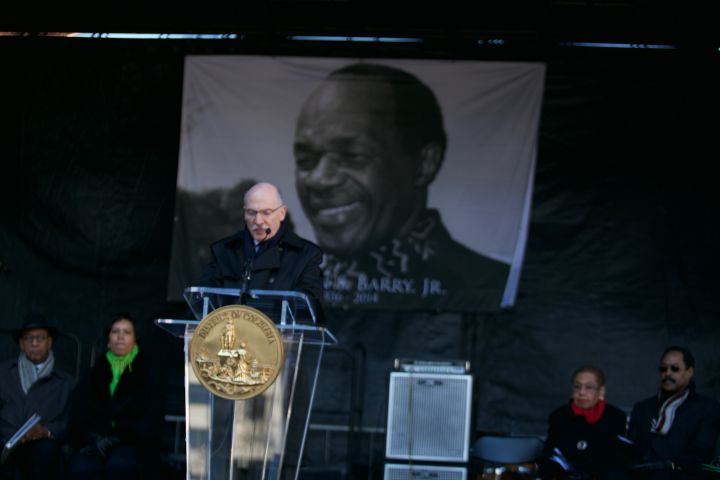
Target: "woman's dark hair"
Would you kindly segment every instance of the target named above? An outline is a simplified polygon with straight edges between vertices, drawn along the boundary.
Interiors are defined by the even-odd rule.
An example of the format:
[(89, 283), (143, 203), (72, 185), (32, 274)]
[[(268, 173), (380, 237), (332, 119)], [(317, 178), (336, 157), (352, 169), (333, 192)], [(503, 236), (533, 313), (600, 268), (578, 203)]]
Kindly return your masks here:
[(591, 365), (584, 365), (575, 370), (571, 377), (571, 383), (575, 383), (574, 382), (577, 376), (581, 373), (589, 373), (594, 374), (598, 382), (598, 387), (606, 386), (605, 385), (606, 380), (603, 371), (596, 367)]
[(112, 317), (108, 325), (105, 329), (104, 333), (106, 339), (108, 338), (113, 325), (119, 321), (123, 320), (127, 320), (132, 324), (136, 343), (138, 340), (137, 325), (135, 320), (133, 316), (126, 312), (120, 312)]

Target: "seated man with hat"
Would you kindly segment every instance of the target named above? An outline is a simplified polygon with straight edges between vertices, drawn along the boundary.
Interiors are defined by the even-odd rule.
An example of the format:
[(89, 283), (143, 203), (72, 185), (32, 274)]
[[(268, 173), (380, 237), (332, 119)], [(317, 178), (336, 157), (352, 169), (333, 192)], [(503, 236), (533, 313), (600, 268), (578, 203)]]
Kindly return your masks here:
[[(65, 433), (67, 418), (67, 402), (74, 383), (72, 377), (56, 368), (52, 348), (53, 340), (57, 334), (56, 329), (49, 326), (45, 317), (38, 313), (28, 313), (21, 328), (14, 331), (13, 335), (21, 350), (18, 357), (0, 363), (0, 440), (3, 446), (34, 413), (40, 415), (40, 421), (28, 431), (7, 459), (9, 466), (17, 468), (23, 479), (51, 479), (64, 478), (64, 466), (61, 446), (57, 440)], [(7, 471), (8, 465), (2, 465)]]

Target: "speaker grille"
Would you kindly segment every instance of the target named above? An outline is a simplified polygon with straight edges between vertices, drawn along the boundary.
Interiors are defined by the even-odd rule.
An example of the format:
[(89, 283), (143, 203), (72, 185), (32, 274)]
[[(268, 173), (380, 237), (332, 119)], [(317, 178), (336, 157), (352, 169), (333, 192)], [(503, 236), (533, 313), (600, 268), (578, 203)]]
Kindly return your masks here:
[(459, 467), (436, 466), (428, 465), (414, 465), (386, 464), (384, 471), (384, 480), (466, 480), (467, 476), (467, 469)]
[(392, 372), (390, 380), (386, 456), (390, 458), (420, 460), (465, 462), (468, 460), (472, 381), (471, 375), (437, 374), (418, 374), (399, 372)]

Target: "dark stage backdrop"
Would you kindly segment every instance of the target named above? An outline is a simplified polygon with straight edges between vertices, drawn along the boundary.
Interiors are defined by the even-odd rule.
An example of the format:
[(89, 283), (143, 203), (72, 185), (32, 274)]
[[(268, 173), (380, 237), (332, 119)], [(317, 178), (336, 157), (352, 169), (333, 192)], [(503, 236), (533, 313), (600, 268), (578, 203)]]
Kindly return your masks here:
[[(658, 354), (667, 344), (686, 344), (697, 355), (697, 381), (700, 391), (720, 398), (719, 271), (718, 189), (710, 168), (717, 160), (717, 69), (676, 52), (631, 51), (555, 53), (547, 62), (546, 88), (540, 126), (539, 151), (529, 238), (515, 309), (495, 315), (330, 311), (329, 326), (347, 350), (366, 363), (357, 372), (363, 426), (384, 426), (388, 376), (394, 357), (430, 360), (470, 359), (476, 379), (474, 398), (476, 430), (544, 434), (546, 414), (569, 398), (569, 375), (578, 364), (593, 363), (607, 371), (609, 401), (628, 412), (634, 402), (653, 393)], [(62, 39), (0, 39), (4, 62), (0, 85), (3, 109), (0, 197), (0, 260), (6, 268), (0, 275), (0, 321), (3, 329), (17, 326), (28, 309), (44, 310), (54, 324), (81, 337), (86, 355), (108, 317), (118, 310), (130, 310), (139, 317), (144, 344), (170, 366), (182, 362), (179, 342), (150, 324), (155, 317), (188, 317), (183, 304), (166, 302), (180, 128), (183, 57), (200, 49), (189, 44), (132, 43)], [(346, 408), (351, 371), (345, 361), (324, 363), (318, 409)]]

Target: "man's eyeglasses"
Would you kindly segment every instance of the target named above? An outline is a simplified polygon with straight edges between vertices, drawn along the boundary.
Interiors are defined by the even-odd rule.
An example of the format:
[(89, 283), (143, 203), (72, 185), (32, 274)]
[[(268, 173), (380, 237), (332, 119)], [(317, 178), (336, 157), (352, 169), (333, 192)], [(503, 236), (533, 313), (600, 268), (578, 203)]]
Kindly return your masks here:
[(271, 215), (278, 210), (284, 206), (282, 203), (281, 205), (273, 209), (256, 210), (252, 209), (248, 209), (244, 208), (244, 214), (246, 218), (250, 219), (254, 218), (259, 214), (265, 217), (267, 217)]
[(24, 342), (31, 343), (36, 340), (39, 343), (44, 342), (48, 337), (48, 335), (44, 334), (36, 334), (34, 335), (30, 334), (26, 334), (21, 337), (21, 338)]
[(675, 373), (676, 373), (680, 371), (680, 367), (677, 365), (660, 365), (658, 368), (659, 373), (664, 373), (669, 370)]

